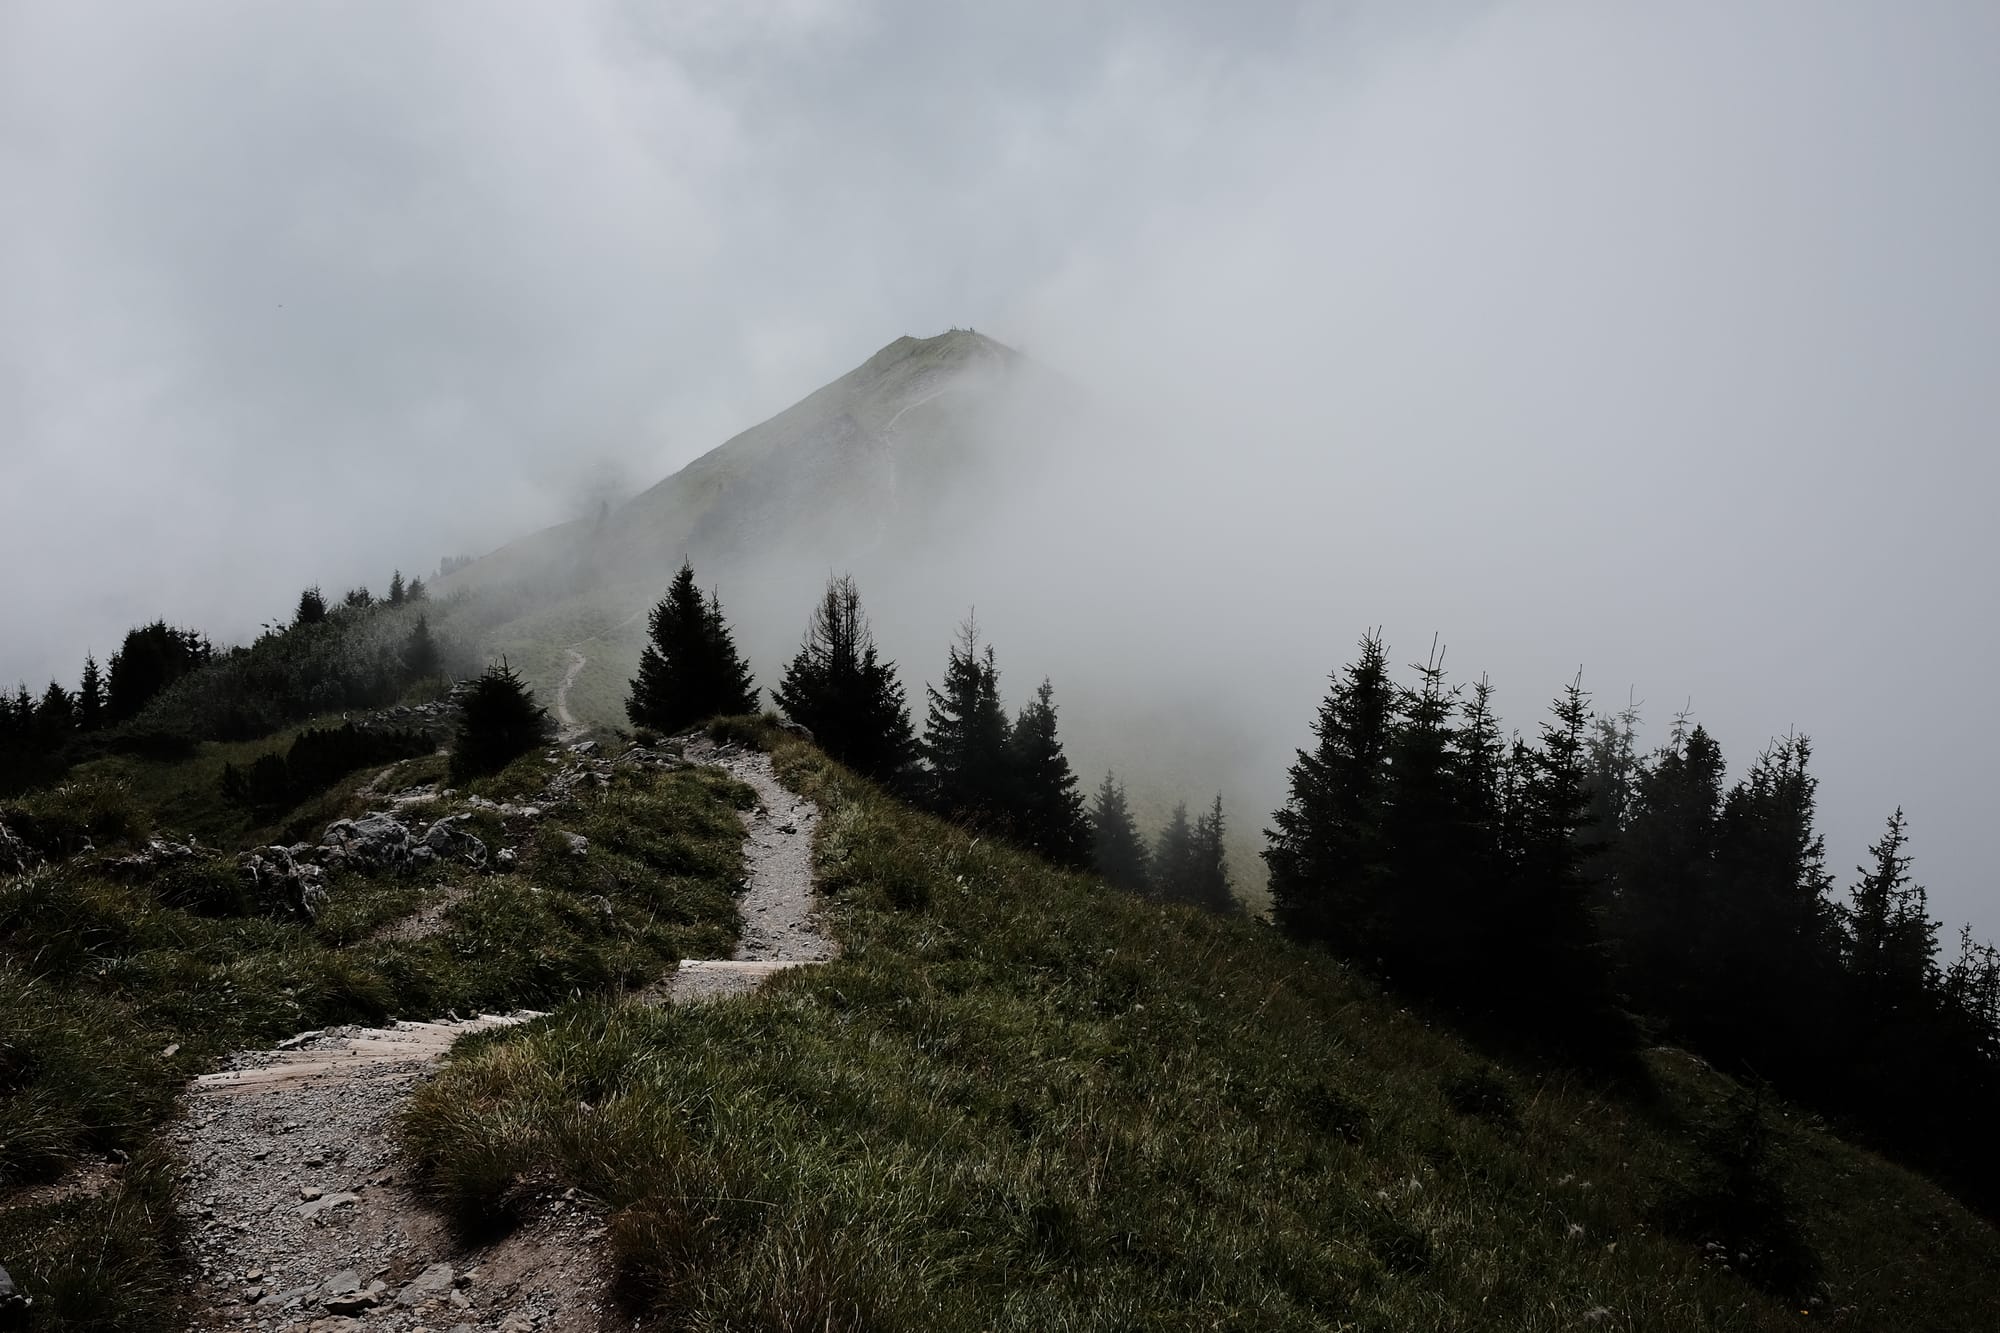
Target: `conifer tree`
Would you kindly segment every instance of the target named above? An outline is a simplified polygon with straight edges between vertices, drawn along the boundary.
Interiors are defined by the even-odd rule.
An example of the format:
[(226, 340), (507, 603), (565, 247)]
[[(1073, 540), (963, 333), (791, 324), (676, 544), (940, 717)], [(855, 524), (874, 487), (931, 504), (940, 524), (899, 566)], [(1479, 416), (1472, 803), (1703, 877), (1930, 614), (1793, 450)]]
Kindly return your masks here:
[(1580, 836), (1589, 821), (1588, 730), (1591, 716), (1580, 675), (1556, 698), (1536, 748), (1515, 751), (1524, 768), (1519, 781), (1518, 842), (1504, 902), (1488, 945), (1514, 975), (1513, 999), (1534, 1029), (1586, 1056), (1608, 1055), (1629, 1041), (1630, 1033), (1616, 1007)]
[(1197, 816), (1190, 836), (1187, 887), (1187, 899), (1207, 910), (1228, 915), (1238, 909), (1231, 889), (1225, 849), (1225, 822), (1221, 795), (1217, 793), (1208, 811)]
[(393, 572), (388, 594), (388, 604), (392, 606), (400, 606), (404, 604), (406, 593), (405, 583), (399, 568), (398, 569)]
[(349, 609), (358, 610), (367, 609), (374, 604), (374, 597), (364, 585), (350, 590), (346, 593), (343, 599), (344, 606)]
[(546, 710), (536, 704), (527, 686), (504, 660), (480, 675), (463, 701), (450, 758), (450, 779), (456, 783), (481, 774), (495, 772), (542, 743), (552, 734), (553, 728)]
[(1177, 802), (1166, 824), (1158, 835), (1150, 861), (1150, 896), (1161, 902), (1184, 903), (1195, 901), (1194, 834), (1189, 818), (1186, 802)]
[(122, 647), (111, 659), (107, 676), (106, 705), (109, 722), (128, 721), (170, 684), (207, 663), (213, 656), (212, 644), (195, 631), (170, 628), (161, 620), (129, 632)]
[(1605, 860), (1611, 887), (1609, 930), (1622, 971), (1623, 985), (1647, 1012), (1681, 1032), (1689, 1031), (1714, 981), (1721, 910), (1717, 862), (1725, 764), (1721, 749), (1703, 727), (1683, 714), (1676, 719), (1668, 741), (1636, 775), (1625, 827)]
[(328, 609), (326, 601), (319, 587), (315, 585), (304, 590), (301, 594), (295, 613), (294, 624), (300, 626), (310, 625), (322, 623), (326, 618)]
[(626, 709), (632, 723), (670, 734), (717, 716), (754, 712), (758, 704), (750, 670), (738, 654), (715, 593), (704, 598), (698, 590), (691, 564), (685, 561), (662, 600), (653, 608), (649, 619), (650, 643), (642, 654), (639, 674), (632, 682)]
[(926, 685), (928, 715), (920, 752), (928, 767), (932, 799), (941, 810), (992, 823), (1004, 823), (1011, 804), (1012, 774), (1009, 751), (1009, 724), (999, 699), (997, 666), (992, 646), (980, 646), (975, 618), (968, 616), (949, 655), (942, 691)]
[(434, 638), (429, 629), (426, 616), (420, 614), (405, 643), (401, 655), (404, 668), (408, 678), (414, 680), (424, 680), (438, 677), (442, 671), (442, 656)]
[(1914, 1002), (1936, 979), (1937, 924), (1928, 917), (1926, 890), (1911, 879), (1905, 816), (1900, 806), (1889, 818), (1883, 837), (1868, 848), (1874, 865), (1857, 868), (1862, 877), (1852, 888), (1850, 903), (1843, 913), (1847, 927), (1847, 956), (1850, 973), (1879, 1001), (1892, 1006)]
[(1124, 789), (1108, 771), (1096, 793), (1090, 814), (1093, 868), (1111, 885), (1135, 893), (1144, 893), (1148, 885), (1150, 857), (1131, 813)]
[(105, 711), (104, 685), (101, 673), (93, 655), (87, 654), (77, 697), (77, 714), (79, 730), (92, 733), (103, 724)]
[(408, 582), (405, 592), (405, 601), (411, 603), (424, 601), (428, 595), (424, 580), (420, 577), (413, 576)]
[(1314, 726), (1317, 743), (1313, 752), (1299, 751), (1291, 769), (1288, 802), (1275, 813), (1264, 857), (1269, 868), (1274, 915), (1281, 928), (1298, 940), (1332, 942), (1350, 957), (1373, 958), (1377, 941), (1384, 872), (1381, 824), (1395, 696), (1380, 635), (1372, 632), (1362, 639), (1358, 658), (1335, 676)]
[(819, 605), (814, 609), (804, 640), (773, 697), (787, 716), (808, 729), (823, 751), (864, 775), (885, 783), (900, 778), (916, 753), (906, 696), (892, 664), (881, 662), (852, 576), (830, 578)]
[(75, 699), (60, 683), (51, 680), (35, 710), (35, 728), (38, 738), (45, 749), (53, 750), (69, 737), (76, 727)]
[(1059, 739), (1051, 682), (1045, 678), (1037, 691), (1034, 701), (1022, 709), (1010, 733), (1009, 758), (1013, 779), (1009, 821), (1016, 839), (1056, 864), (1080, 868), (1089, 862), (1090, 837), (1083, 799)]
[(1383, 969), (1427, 991), (1472, 980), (1465, 960), (1476, 956), (1469, 946), (1481, 924), (1477, 894), (1491, 890), (1475, 878), (1483, 868), (1469, 822), (1473, 814), (1467, 793), (1461, 791), (1460, 744), (1456, 729), (1458, 689), (1445, 685), (1442, 653), (1435, 641), (1428, 659), (1412, 668), (1418, 673), (1415, 687), (1397, 689), (1380, 826), (1384, 896), (1375, 908), (1374, 952)]

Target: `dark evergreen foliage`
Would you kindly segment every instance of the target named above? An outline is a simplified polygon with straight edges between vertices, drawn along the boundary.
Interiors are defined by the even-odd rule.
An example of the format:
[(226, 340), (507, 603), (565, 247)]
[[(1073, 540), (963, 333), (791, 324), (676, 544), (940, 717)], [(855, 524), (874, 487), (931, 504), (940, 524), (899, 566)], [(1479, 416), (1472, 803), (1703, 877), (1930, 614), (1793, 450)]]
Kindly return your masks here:
[(626, 710), (633, 724), (672, 734), (716, 716), (756, 712), (757, 697), (749, 668), (738, 655), (718, 599), (712, 592), (705, 600), (697, 588), (691, 564), (685, 562), (662, 599), (652, 610), (649, 621), (650, 643), (642, 654), (639, 675), (632, 681)]
[(844, 575), (830, 579), (819, 605), (814, 609), (804, 640), (773, 696), (786, 716), (810, 730), (817, 744), (834, 758), (872, 779), (900, 785), (917, 752), (906, 698), (892, 662), (881, 662), (853, 578)]
[(1084, 802), (1058, 736), (1056, 710), (1050, 681), (1044, 678), (1033, 701), (1021, 711), (1010, 732), (1007, 764), (1011, 771), (1013, 788), (1007, 820), (1015, 840), (1058, 865), (1081, 868), (1089, 863), (1090, 831), (1084, 812)]
[(427, 616), (419, 615), (402, 650), (402, 662), (407, 675), (413, 680), (424, 680), (438, 677), (442, 671), (442, 654), (436, 641), (429, 628)]
[(246, 770), (227, 763), (220, 781), (223, 796), (234, 803), (266, 812), (283, 810), (324, 791), (354, 770), (431, 753), (435, 747), (431, 738), (421, 732), (395, 729), (360, 729), (349, 723), (336, 728), (313, 728), (302, 732), (282, 754), (275, 752), (259, 756)]
[(404, 604), (406, 597), (406, 589), (403, 577), (399, 568), (393, 572), (387, 597), (388, 604), (392, 606), (400, 606)]
[(79, 729), (87, 733), (96, 731), (105, 723), (106, 707), (104, 682), (94, 655), (87, 654), (77, 697), (77, 721)]
[(504, 661), (485, 670), (465, 695), (451, 753), (450, 774), (454, 783), (497, 770), (543, 743), (554, 733), (547, 711), (537, 704), (525, 683)]
[(1098, 874), (1113, 886), (1135, 893), (1145, 893), (1149, 883), (1150, 854), (1139, 833), (1123, 787), (1108, 771), (1096, 793), (1089, 816), (1092, 845), (1092, 866)]
[(166, 688), (211, 661), (215, 652), (206, 637), (192, 630), (170, 628), (161, 620), (129, 632), (120, 650), (110, 658), (107, 686), (106, 713), (111, 722), (129, 721)]
[(301, 594), (295, 613), (293, 622), (295, 626), (317, 625), (326, 619), (328, 612), (328, 605), (319, 587), (315, 585), (304, 590)]
[(976, 621), (970, 617), (961, 625), (959, 639), (951, 648), (941, 691), (926, 685), (928, 715), (920, 752), (927, 765), (931, 799), (939, 809), (981, 822), (1003, 826), (1009, 814), (1013, 787), (1009, 750), (1010, 727), (999, 698), (997, 664), (992, 646), (980, 647)]
[(1382, 937), (1385, 868), (1382, 822), (1396, 699), (1380, 634), (1372, 632), (1363, 638), (1359, 657), (1336, 676), (1314, 726), (1316, 744), (1312, 752), (1300, 751), (1291, 770), (1288, 802), (1274, 814), (1265, 856), (1275, 919), (1291, 936), (1308, 941), (1333, 942), (1349, 957), (1376, 957)]
[(1160, 901), (1173, 902), (1191, 902), (1189, 887), (1194, 879), (1194, 832), (1185, 803), (1176, 803), (1166, 823), (1157, 836), (1150, 859), (1149, 895)]

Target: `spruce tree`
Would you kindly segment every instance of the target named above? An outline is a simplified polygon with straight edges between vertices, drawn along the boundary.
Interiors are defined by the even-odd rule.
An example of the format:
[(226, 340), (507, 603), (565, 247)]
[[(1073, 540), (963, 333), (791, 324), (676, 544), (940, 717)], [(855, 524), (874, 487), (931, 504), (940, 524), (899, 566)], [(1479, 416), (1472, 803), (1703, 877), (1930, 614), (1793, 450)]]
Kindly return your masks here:
[(804, 640), (773, 696), (787, 717), (807, 728), (823, 751), (864, 775), (885, 783), (899, 779), (914, 757), (915, 745), (906, 697), (893, 664), (881, 662), (852, 576), (830, 578), (820, 602), (812, 614)]
[(450, 758), (450, 775), (453, 782), (496, 771), (546, 741), (554, 730), (546, 710), (536, 704), (528, 687), (504, 660), (479, 676), (463, 701)]
[(1036, 692), (1034, 701), (1022, 709), (1011, 731), (1009, 743), (1012, 778), (1009, 823), (1015, 838), (1055, 864), (1080, 868), (1089, 862), (1090, 835), (1081, 794), (1059, 739), (1051, 683), (1046, 677)]
[(350, 590), (344, 595), (343, 603), (346, 608), (353, 610), (364, 610), (374, 605), (374, 597), (364, 585)]
[(1130, 892), (1143, 893), (1147, 888), (1150, 857), (1131, 813), (1124, 789), (1108, 771), (1096, 793), (1090, 814), (1093, 867), (1107, 883)]
[(650, 643), (641, 655), (639, 675), (632, 681), (626, 709), (632, 723), (666, 733), (678, 732), (715, 716), (755, 712), (758, 703), (749, 667), (739, 656), (716, 595), (701, 596), (690, 563), (684, 562), (662, 600), (653, 608), (649, 620)]
[(77, 697), (77, 715), (79, 729), (86, 732), (96, 731), (103, 724), (105, 711), (105, 700), (103, 679), (94, 656), (87, 654)]
[(321, 623), (326, 619), (328, 608), (326, 601), (319, 587), (314, 586), (306, 589), (301, 593), (294, 617), (294, 624), (298, 626), (312, 625)]
[(406, 593), (405, 583), (401, 573), (399, 568), (393, 572), (387, 599), (389, 606), (400, 606), (404, 604)]
[(1218, 792), (1209, 810), (1197, 817), (1191, 834), (1188, 874), (1188, 900), (1208, 910), (1227, 915), (1237, 910), (1236, 900), (1231, 890), (1224, 842), (1226, 830), (1221, 796)]
[(1852, 888), (1850, 903), (1843, 913), (1847, 927), (1848, 969), (1862, 986), (1885, 1004), (1898, 1007), (1916, 1000), (1936, 979), (1937, 924), (1928, 917), (1926, 890), (1911, 879), (1905, 815), (1900, 807), (1889, 817), (1884, 836), (1868, 848), (1874, 864), (1857, 868), (1862, 877)]
[(1395, 698), (1379, 633), (1364, 636), (1357, 659), (1336, 675), (1314, 725), (1317, 743), (1312, 753), (1300, 750), (1291, 769), (1288, 801), (1274, 813), (1265, 853), (1276, 921), (1287, 933), (1300, 940), (1331, 942), (1350, 957), (1373, 959), (1379, 934), (1385, 872), (1381, 825)]
[(959, 638), (950, 651), (942, 691), (926, 685), (928, 713), (920, 752), (927, 765), (931, 799), (943, 811), (990, 823), (1003, 823), (1010, 805), (1011, 777), (1008, 721), (1000, 703), (994, 650), (980, 645), (976, 622), (970, 615), (960, 628)]
[(1191, 903), (1197, 900), (1194, 854), (1194, 833), (1189, 818), (1186, 802), (1176, 803), (1167, 823), (1158, 834), (1150, 861), (1150, 896), (1159, 901), (1173, 903)]
[(54, 750), (67, 740), (76, 728), (75, 699), (60, 683), (51, 680), (35, 711), (34, 725), (41, 745), (48, 750)]
[(405, 602), (423, 602), (427, 596), (427, 591), (423, 578), (413, 576), (409, 581), (405, 590)]
[(1586, 1058), (1619, 1054), (1632, 1035), (1616, 1007), (1581, 837), (1590, 813), (1588, 732), (1591, 716), (1580, 675), (1556, 698), (1536, 748), (1515, 751), (1523, 769), (1518, 780), (1518, 841), (1503, 903), (1487, 946), (1513, 975), (1512, 1001), (1531, 1028)]
[(427, 616), (420, 614), (404, 644), (401, 656), (407, 678), (414, 680), (427, 680), (439, 676), (442, 671), (442, 656), (427, 623)]

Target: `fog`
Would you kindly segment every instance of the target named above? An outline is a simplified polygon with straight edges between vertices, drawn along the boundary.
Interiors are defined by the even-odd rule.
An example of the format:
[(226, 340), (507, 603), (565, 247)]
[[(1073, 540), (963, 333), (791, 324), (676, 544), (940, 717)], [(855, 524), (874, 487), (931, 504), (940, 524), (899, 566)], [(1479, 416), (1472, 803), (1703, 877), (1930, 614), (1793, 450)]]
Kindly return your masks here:
[(940, 609), (977, 603), (1016, 703), (1045, 672), (1077, 726), (1112, 698), (1154, 728), (1200, 733), (1239, 828), (1258, 825), (1332, 669), (1373, 624), (1409, 662), (1440, 633), (1457, 674), (1490, 673), (1509, 724), (1528, 728), (1577, 668), (1602, 701), (1644, 700), (1649, 744), (1690, 704), (1740, 769), (1769, 737), (1795, 727), (1815, 737), (1831, 863), (1843, 880), (1892, 807), (1905, 804), (1934, 913), (2000, 936), (2000, 894), (1979, 845), (2000, 726), (1981, 696), (1995, 641), (1992, 423), (1999, 419), (2000, 11), (1979, 3), (1445, 4), (896, 7), (813, 0), (749, 4), (191, 4), (154, 8), (17, 0), (0, 11), (0, 604), (0, 680), (41, 684), (155, 615), (238, 638), (288, 609), (302, 584), (375, 584), (592, 508), (608, 485), (643, 486), (908, 334), (971, 324), (1062, 374), (1113, 424), (1061, 444), (1053, 473), (1025, 463), (950, 565), (862, 588), (917, 695), (951, 634)]

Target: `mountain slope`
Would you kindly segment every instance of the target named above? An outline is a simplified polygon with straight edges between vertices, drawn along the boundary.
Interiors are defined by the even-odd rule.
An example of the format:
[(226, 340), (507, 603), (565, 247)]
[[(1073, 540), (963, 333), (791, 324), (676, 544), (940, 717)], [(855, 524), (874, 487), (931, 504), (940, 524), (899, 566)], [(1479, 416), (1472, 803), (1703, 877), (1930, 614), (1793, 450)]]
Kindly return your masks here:
[(664, 1012), (590, 1003), (465, 1055), (419, 1095), (408, 1132), (433, 1181), (461, 1215), (490, 1220), (528, 1179), (570, 1184), (606, 1207), (614, 1256), (647, 1326), (783, 1329), (1463, 1329), (1753, 1330), (1823, 1322), (1873, 1330), (1987, 1328), (2000, 1236), (1936, 1188), (1673, 1050), (1647, 1051), (1645, 1086), (1616, 1086), (1472, 1048), (1316, 954), (1254, 923), (1149, 906), (888, 801), (795, 739), (770, 735), (780, 773), (824, 808), (817, 858), (844, 955), (743, 1001)]

